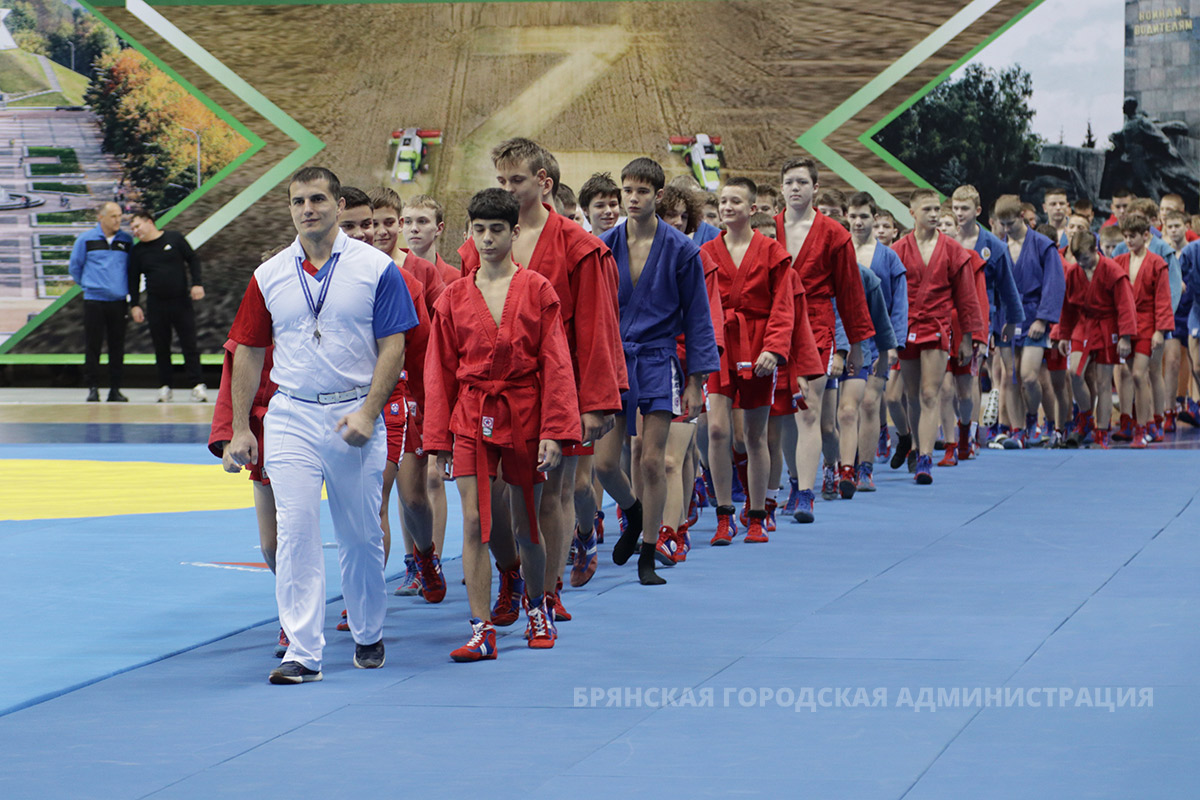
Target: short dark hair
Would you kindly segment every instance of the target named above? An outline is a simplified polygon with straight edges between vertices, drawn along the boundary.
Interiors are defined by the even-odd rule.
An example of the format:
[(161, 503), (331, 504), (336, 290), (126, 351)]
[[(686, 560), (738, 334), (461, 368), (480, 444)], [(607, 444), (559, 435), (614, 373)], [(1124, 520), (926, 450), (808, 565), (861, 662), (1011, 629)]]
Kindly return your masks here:
[(779, 191), (774, 185), (763, 183), (759, 183), (758, 186), (757, 196), (761, 199), (765, 196), (770, 196), (772, 199), (772, 206), (780, 199), (781, 195)]
[(509, 223), (510, 227), (514, 227), (518, 224), (520, 208), (519, 203), (513, 194), (497, 187), (493, 187), (478, 192), (470, 200), (467, 210), (469, 220), (501, 220)]
[(734, 187), (732, 188), (740, 187), (747, 190), (749, 202), (754, 203), (757, 198), (757, 185), (749, 178), (742, 176), (736, 176), (726, 180), (725, 187), (727, 188)]
[(1073, 210), (1077, 212), (1093, 212), (1093, 205), (1090, 199), (1082, 197), (1073, 203)]
[(879, 212), (873, 197), (869, 192), (861, 191), (852, 195), (847, 202), (847, 208), (852, 207), (860, 207), (864, 206), (869, 207), (872, 218)]
[(555, 202), (559, 208), (560, 213), (565, 209), (569, 207), (578, 208), (578, 202), (575, 194), (571, 187), (564, 183), (559, 183), (555, 191)]
[(661, 218), (666, 210), (673, 210), (681, 201), (685, 205), (687, 220), (684, 232), (689, 235), (695, 231), (701, 221), (703, 213), (703, 205), (699, 192), (686, 190), (677, 186), (669, 185), (664, 188), (662, 197), (656, 204), (656, 212)]
[(652, 186), (656, 192), (664, 188), (665, 184), (665, 174), (659, 163), (647, 157), (640, 157), (631, 161), (623, 168), (620, 176), (622, 183), (628, 178), (632, 178)]
[(845, 195), (839, 190), (835, 188), (823, 189), (815, 200), (815, 205), (821, 205), (840, 207), (844, 213), (847, 207)]
[(345, 209), (357, 208), (365, 206), (373, 210), (373, 205), (370, 199), (364, 191), (352, 186), (343, 186), (340, 191), (340, 195), (345, 201)]
[(1127, 187), (1118, 187), (1112, 191), (1111, 196), (1113, 198), (1124, 198), (1126, 197), (1133, 198), (1135, 195), (1133, 191)]
[(313, 183), (319, 181), (325, 181), (333, 198), (340, 198), (341, 184), (337, 176), (328, 168), (317, 166), (307, 166), (294, 173), (288, 185), (290, 195), (290, 187), (297, 183)]
[(129, 210), (129, 217), (132, 219), (139, 218), (146, 219), (152, 222), (155, 220), (153, 213), (141, 206), (136, 206)]
[(551, 183), (551, 191), (552, 197), (556, 197), (558, 187), (561, 177), (561, 170), (558, 161), (550, 151), (543, 148), (545, 160), (545, 168)]
[(1044, 195), (1044, 199), (1055, 195), (1059, 195), (1066, 199), (1070, 198), (1069, 197), (1067, 188), (1060, 187), (1050, 187), (1045, 190)]
[(1079, 254), (1083, 252), (1097, 252), (1097, 246), (1096, 237), (1091, 231), (1078, 231), (1069, 239), (1069, 247), (1072, 254), (1078, 258)]
[(609, 172), (594, 173), (581, 188), (578, 197), (579, 205), (586, 210), (594, 199), (598, 197), (620, 197), (620, 188), (613, 180)]
[(1057, 229), (1052, 225), (1048, 223), (1045, 223), (1037, 227), (1037, 232), (1045, 236), (1057, 245), (1058, 238), (1059, 238)]
[(1139, 213), (1128, 213), (1120, 224), (1121, 235), (1138, 234), (1146, 235), (1150, 230), (1150, 224), (1148, 218)]
[(811, 180), (814, 184), (818, 183), (818, 172), (815, 160), (808, 157), (794, 157), (785, 161), (781, 168), (780, 175), (782, 180), (787, 173), (797, 168), (804, 168), (809, 172)]

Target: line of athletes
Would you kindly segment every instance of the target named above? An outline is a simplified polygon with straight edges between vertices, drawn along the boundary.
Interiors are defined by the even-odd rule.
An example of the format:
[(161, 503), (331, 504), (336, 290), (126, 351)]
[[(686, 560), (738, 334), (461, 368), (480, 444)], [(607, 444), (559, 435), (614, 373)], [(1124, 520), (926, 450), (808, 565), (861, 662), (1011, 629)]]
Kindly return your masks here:
[[(380, 519), (387, 551), (389, 490), (399, 494), (407, 573), (396, 592), (439, 603), (447, 591), (438, 560), (446, 525), (445, 476), (487, 474), (496, 481), (458, 482), (464, 510), (464, 568), (473, 634), (451, 657), (462, 662), (496, 657), (495, 630), (538, 608), (525, 632), (531, 648), (553, 647), (557, 622), (571, 619), (560, 598), (565, 564), (573, 586), (584, 586), (596, 571), (603, 532), (599, 487), (616, 499), (622, 520), (613, 560), (622, 565), (636, 554), (641, 584), (665, 584), (655, 567), (686, 561), (691, 526), (708, 494), (716, 498), (718, 525), (710, 545), (728, 545), (738, 533), (735, 487), (746, 494), (740, 517), (747, 542), (766, 542), (772, 530), (785, 460), (791, 473), (788, 510), (798, 522), (813, 522), (815, 475), (825, 453), (824, 496), (874, 490), (872, 466), (878, 451), (890, 446), (883, 397), (899, 431), (892, 468), (909, 461), (919, 484), (928, 484), (939, 423), (950, 441), (943, 464), (970, 457), (979, 398), (978, 370), (990, 340), (1001, 342), (993, 371), (1023, 378), (1002, 401), (1017, 442), (1036, 422), (1042, 354), (1069, 350), (1079, 399), (1132, 350), (1150, 362), (1158, 335), (1135, 329), (1130, 271), (1154, 294), (1160, 271), (1135, 214), (1122, 223), (1132, 254), (1119, 264), (1097, 256), (1096, 238), (1083, 225), (1060, 257), (1052, 242), (1026, 226), (1018, 198), (1001, 197), (992, 214), (1003, 241), (977, 224), (979, 194), (963, 186), (953, 196), (954, 230), (939, 232), (944, 210), (936, 192), (919, 189), (909, 199), (916, 228), (888, 248), (899, 226), (863, 192), (843, 204), (827, 193), (818, 209), (818, 173), (812, 159), (794, 158), (781, 167), (781, 196), (742, 177), (728, 180), (716, 199), (717, 225), (705, 219), (704, 194), (687, 178), (666, 184), (661, 166), (639, 158), (622, 170), (619, 187), (607, 174), (592, 176), (576, 198), (561, 183), (554, 155), (528, 139), (512, 139), (492, 151), (500, 188), (476, 195), (458, 270), (441, 259), (436, 244), (445, 227), (440, 204), (426, 195), (403, 201), (389, 188), (365, 193), (343, 186), (342, 230), (392, 256), (405, 278), (422, 323), (406, 337), (405, 373), (385, 408), (389, 453)], [(273, 564), (275, 516), (260, 446), (255, 493), (264, 556)], [(222, 380), (210, 447), (221, 456), (231, 427), (227, 373)], [(456, 293), (478, 307), (434, 307), (448, 285), (465, 276), (477, 286)], [(268, 358), (252, 413), (259, 428), (272, 387)], [(527, 274), (545, 276), (557, 306), (513, 297), (545, 290)], [(1105, 443), (1107, 391), (1099, 397), (1097, 442)], [(538, 472), (554, 442), (563, 447), (557, 468)], [(490, 551), (500, 575), (499, 597), (492, 604)], [(546, 316), (561, 318), (562, 341), (547, 333)], [(945, 386), (955, 395), (947, 421), (939, 408)], [(1147, 372), (1135, 359), (1132, 379), (1140, 392)], [(562, 423), (566, 407), (578, 412), (578, 425)], [(1078, 422), (1092, 419), (1089, 400)]]

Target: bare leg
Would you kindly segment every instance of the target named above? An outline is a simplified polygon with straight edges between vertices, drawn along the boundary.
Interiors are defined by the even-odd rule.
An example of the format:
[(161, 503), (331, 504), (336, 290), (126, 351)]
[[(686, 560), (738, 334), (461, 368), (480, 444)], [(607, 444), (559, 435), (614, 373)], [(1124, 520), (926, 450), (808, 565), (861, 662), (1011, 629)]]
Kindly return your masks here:
[(1099, 364), (1093, 363), (1088, 366), (1088, 372), (1094, 372), (1096, 392), (1096, 425), (1098, 429), (1105, 430), (1111, 428), (1113, 406), (1112, 401), (1113, 365)]
[(903, 377), (893, 377), (888, 383), (885, 392), (887, 410), (899, 436), (910, 435), (912, 429), (904, 401), (905, 387)]
[[(458, 476), (455, 481), (460, 496), (463, 518), (463, 566), (471, 616), (488, 622), (491, 618), (490, 593), (492, 571), (488, 552), (489, 546), (482, 541), (476, 476)], [(493, 484), (491, 495), (494, 501), (503, 494)], [(498, 504), (493, 501), (492, 508), (493, 521), (497, 517)], [(502, 514), (507, 515), (506, 509)]]
[(691, 496), (694, 471), (690, 469), (692, 447), (696, 426), (690, 423), (671, 422), (668, 434), (665, 457), (666, 495), (663, 513), (663, 523), (676, 531), (686, 517), (688, 501)]
[(580, 457), (577, 464), (573, 500), (576, 521), (578, 529), (585, 538), (592, 530), (597, 509), (596, 497), (593, 489), (594, 475), (594, 456), (585, 455)]
[(1020, 410), (1019, 414), (1014, 413), (1009, 416), (1015, 420), (1013, 425), (1018, 425), (1023, 429), (1027, 416), (1032, 413), (1036, 414), (1043, 397), (1040, 380), (1043, 363), (1044, 348), (1028, 346), (1020, 349), (1020, 376), (1023, 392), (1014, 393), (1019, 402), (1019, 409), (1015, 408), (1014, 412)]
[(827, 381), (823, 392), (821, 420), (821, 447), (824, 460), (827, 465), (837, 465), (839, 457), (839, 438), (837, 425), (838, 413), (838, 397), (839, 387), (830, 388)]
[(795, 416), (797, 429), (796, 464), (798, 471), (796, 477), (802, 490), (811, 489), (815, 484), (822, 450), (821, 421), (827, 376), (822, 376), (809, 382), (809, 391), (806, 397), (809, 409), (798, 411)]
[(433, 514), (426, 487), (428, 478), (428, 459), (411, 453), (405, 455), (397, 469), (396, 481), (403, 519), (406, 547), (411, 540), (413, 546), (425, 553), (433, 544)]
[(766, 440), (766, 430), (769, 417), (770, 405), (757, 408), (744, 410), (744, 414), (746, 441), (748, 458), (747, 469), (749, 486), (745, 487), (751, 511), (764, 511), (769, 467), (769, 453)]
[(1150, 419), (1152, 406), (1152, 391), (1150, 379), (1150, 369), (1151, 357), (1136, 352), (1133, 357), (1133, 365), (1131, 370), (1134, 389), (1135, 422), (1140, 426), (1144, 426)]
[[(838, 399), (837, 420), (840, 429), (839, 458), (841, 464), (853, 466), (860, 444), (859, 419), (864, 397), (867, 391), (868, 380), (851, 379), (840, 382), (840, 395)], [(873, 462), (873, 451), (868, 461)]]
[[(553, 590), (554, 582), (547, 585), (544, 579), (547, 573), (548, 552), (541, 537), (543, 512), (546, 507), (544, 501), (547, 495), (546, 486), (549, 482), (549, 474), (547, 482), (534, 485), (534, 495), (535, 507), (539, 509), (539, 542), (532, 541), (530, 520), (520, 490), (512, 487), (507, 494), (512, 502), (511, 511), (515, 536), (519, 549), (527, 597), (536, 598), (544, 593), (547, 589)], [(553, 472), (562, 473), (561, 469)]]
[[(556, 590), (557, 582), (565, 568), (566, 558), (574, 532), (574, 500), (575, 478), (578, 456), (563, 457), (559, 468), (547, 473), (538, 507), (539, 543), (535, 546), (541, 553), (541, 568), (544, 572), (544, 587), (552, 592)], [(514, 526), (521, 524), (515, 513), (523, 508), (523, 502), (519, 502), (519, 492), (513, 490)], [(527, 577), (535, 567), (525, 560), (526, 546), (522, 544), (518, 535), (518, 543), (521, 547), (522, 563)], [(527, 582), (527, 590), (530, 597), (536, 597), (538, 593), (529, 588)]]
[(260, 549), (267, 565), (271, 572), (275, 572), (277, 537), (276, 510), (273, 492), (270, 486), (254, 481), (252, 486), (260, 539)]
[(1149, 367), (1149, 376), (1152, 399), (1151, 416), (1162, 416), (1166, 410), (1166, 391), (1163, 366), (1165, 343), (1164, 346), (1151, 352)]
[(433, 535), (435, 550), (440, 557), (443, 547), (446, 530), (448, 510), (444, 476), (439, 468), (435, 459), (427, 459), (427, 493), (429, 497), (433, 515)]
[(863, 464), (873, 464), (879, 436), (879, 421), (882, 395), (886, 387), (886, 378), (878, 377), (878, 372), (869, 377), (865, 383), (863, 397), (861, 402), (858, 423), (858, 461)]
[(653, 548), (657, 540), (659, 531), (664, 522), (664, 512), (670, 484), (678, 484), (677, 478), (678, 464), (668, 473), (666, 452), (672, 416), (669, 412), (657, 411), (642, 415), (643, 424), (641, 432), (640, 463), (642, 479), (643, 522), (643, 542)]
[(710, 393), (708, 413), (709, 466), (719, 507), (732, 507), (732, 478), (733, 466), (729, 457), (732, 428), (732, 399), (723, 395)]

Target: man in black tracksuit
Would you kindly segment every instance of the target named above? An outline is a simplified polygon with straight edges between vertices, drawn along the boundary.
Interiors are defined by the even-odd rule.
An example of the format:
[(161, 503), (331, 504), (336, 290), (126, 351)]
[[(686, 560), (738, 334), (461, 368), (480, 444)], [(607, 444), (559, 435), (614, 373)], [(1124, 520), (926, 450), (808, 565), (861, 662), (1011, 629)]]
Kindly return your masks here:
[[(148, 317), (154, 347), (160, 387), (159, 402), (169, 401), (172, 395), (171, 336), (173, 327), (179, 338), (188, 382), (193, 385), (192, 398), (199, 401), (207, 401), (207, 388), (203, 382), (195, 326), (195, 318), (192, 302), (204, 299), (200, 262), (183, 235), (175, 231), (158, 229), (150, 213), (142, 209), (132, 211), (131, 229), (139, 241), (132, 249), (128, 271), (132, 318), (138, 324)], [(143, 314), (140, 304), (140, 278), (145, 274), (149, 313)]]

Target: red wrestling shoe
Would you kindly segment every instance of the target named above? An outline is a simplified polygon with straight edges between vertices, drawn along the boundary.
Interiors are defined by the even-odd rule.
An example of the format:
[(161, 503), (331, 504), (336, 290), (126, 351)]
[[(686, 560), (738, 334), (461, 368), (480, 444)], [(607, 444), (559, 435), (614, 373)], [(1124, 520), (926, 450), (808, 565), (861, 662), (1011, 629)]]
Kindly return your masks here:
[(1135, 425), (1130, 444), (1130, 449), (1145, 449), (1147, 446), (1147, 435), (1145, 426), (1139, 425)]
[(710, 542), (710, 546), (725, 546), (731, 544), (733, 537), (737, 535), (737, 525), (733, 518), (734, 510), (729, 506), (718, 506), (717, 511), (717, 528)]
[(777, 507), (777, 501), (771, 498), (767, 498), (765, 504), (766, 518), (764, 524), (764, 529), (769, 532), (774, 532), (777, 528), (775, 514)]
[(473, 629), (472, 635), (465, 645), (456, 649), (450, 654), (453, 661), (458, 662), (472, 662), (482, 660), (493, 660), (497, 657), (496, 640), (496, 633), (492, 623), (473, 618), (470, 622)]
[(940, 467), (950, 467), (958, 465), (958, 449), (957, 444), (951, 444), (946, 447), (943, 457), (936, 465)]
[(690, 550), (691, 546), (690, 534), (688, 532), (690, 525), (686, 520), (675, 532), (675, 539), (676, 543), (675, 552), (675, 563), (681, 563), (686, 561), (687, 555)]
[(515, 623), (520, 614), (522, 598), (525, 590), (525, 582), (520, 576), (519, 563), (510, 570), (503, 570), (497, 565), (500, 575), (500, 585), (497, 599), (491, 613), (493, 625), (505, 627)]
[(544, 595), (540, 603), (536, 605), (527, 601), (528, 635), (528, 646), (533, 649), (548, 649), (553, 648), (556, 637), (556, 631), (550, 619), (553, 612), (549, 609)]
[(427, 553), (415, 552), (414, 557), (422, 587), (421, 594), (428, 603), (435, 604), (439, 603), (444, 599), (447, 588), (439, 558), (432, 544)]
[(345, 632), (350, 630), (347, 615), (347, 611), (343, 609), (339, 621), (336, 625), (336, 630)]
[(655, 559), (661, 564), (665, 566), (673, 566), (676, 561), (677, 544), (675, 530), (665, 525), (659, 528), (658, 538), (654, 549)]
[(855, 470), (853, 464), (846, 464), (839, 467), (839, 478), (838, 489), (840, 494), (843, 499), (852, 499), (857, 489), (857, 485), (855, 479)]
[(765, 511), (751, 511), (749, 514), (749, 523), (744, 540), (748, 543), (765, 543), (769, 541), (769, 537), (763, 528), (763, 524), (765, 517)]

